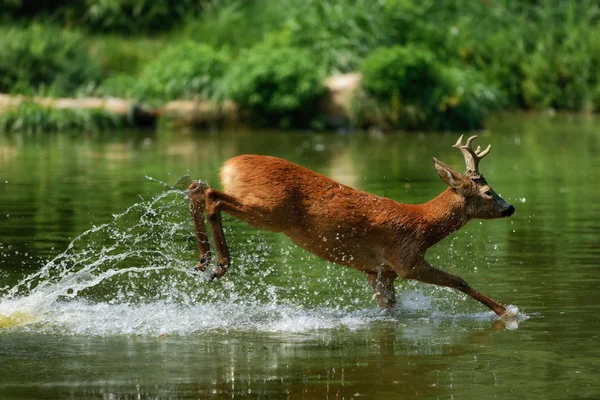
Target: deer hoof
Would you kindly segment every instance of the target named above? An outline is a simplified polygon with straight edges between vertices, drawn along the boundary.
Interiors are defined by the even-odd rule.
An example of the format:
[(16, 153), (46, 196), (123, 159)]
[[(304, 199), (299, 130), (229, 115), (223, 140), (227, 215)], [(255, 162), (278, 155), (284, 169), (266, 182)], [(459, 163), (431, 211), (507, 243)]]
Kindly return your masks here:
[(509, 319), (516, 318), (519, 313), (519, 309), (516, 306), (510, 305), (508, 306), (507, 306), (504, 312), (500, 317), (503, 319)]
[(200, 186), (200, 185), (197, 181), (193, 181), (188, 187), (188, 190), (193, 191), (199, 188)]
[(226, 264), (219, 263), (215, 271), (211, 276), (210, 281), (213, 281), (214, 279), (222, 277), (227, 271), (228, 269), (228, 265)]
[(208, 264), (208, 259), (207, 259), (203, 257), (201, 258), (200, 258), (197, 264), (193, 267), (193, 271), (198, 271), (203, 272), (205, 271)]

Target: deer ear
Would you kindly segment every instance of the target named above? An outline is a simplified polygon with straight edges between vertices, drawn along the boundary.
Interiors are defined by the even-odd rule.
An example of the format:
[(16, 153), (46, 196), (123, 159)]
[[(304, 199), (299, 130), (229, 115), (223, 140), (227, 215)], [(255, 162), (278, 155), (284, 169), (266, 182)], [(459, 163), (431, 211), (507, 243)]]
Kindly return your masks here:
[(447, 165), (442, 162), (438, 160), (434, 157), (433, 159), (435, 167), (439, 175), (444, 182), (449, 186), (456, 189), (462, 185), (464, 175), (456, 171)]

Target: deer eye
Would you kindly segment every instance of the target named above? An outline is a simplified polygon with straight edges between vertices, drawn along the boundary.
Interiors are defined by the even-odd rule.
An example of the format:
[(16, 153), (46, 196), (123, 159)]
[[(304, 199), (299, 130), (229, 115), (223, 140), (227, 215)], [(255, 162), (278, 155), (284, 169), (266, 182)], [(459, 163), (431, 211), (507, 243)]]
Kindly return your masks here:
[(485, 195), (491, 197), (493, 196), (493, 194), (491, 190), (488, 190), (484, 192)]

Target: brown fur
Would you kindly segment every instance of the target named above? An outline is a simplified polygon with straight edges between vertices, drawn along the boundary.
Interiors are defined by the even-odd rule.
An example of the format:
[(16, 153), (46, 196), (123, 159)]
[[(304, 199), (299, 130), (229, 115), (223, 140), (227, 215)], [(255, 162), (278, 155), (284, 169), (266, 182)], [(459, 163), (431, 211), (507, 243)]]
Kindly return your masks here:
[(434, 268), (425, 261), (425, 253), (428, 248), (463, 226), (472, 218), (490, 219), (512, 214), (515, 209), (494, 193), (481, 175), (471, 177), (461, 174), (434, 158), (434, 162), (440, 176), (450, 187), (427, 203), (414, 205), (401, 203), (351, 188), (313, 171), (285, 160), (269, 156), (241, 155), (227, 161), (221, 171), (222, 193), (199, 183), (192, 183), (190, 198), (200, 253), (197, 269), (204, 270), (209, 262), (210, 254), (203, 214), (205, 210), (211, 224), (219, 257), (219, 264), (213, 278), (223, 276), (229, 265), (229, 253), (222, 228), (220, 212), (224, 211), (253, 226), (283, 233), (291, 238), (294, 243), (326, 260), (364, 271), (375, 291), (380, 307), (390, 307), (395, 304), (394, 283), (397, 276), (454, 288), (463, 291), (490, 308), (499, 315), (504, 313), (505, 307), (473, 289), (459, 277)]

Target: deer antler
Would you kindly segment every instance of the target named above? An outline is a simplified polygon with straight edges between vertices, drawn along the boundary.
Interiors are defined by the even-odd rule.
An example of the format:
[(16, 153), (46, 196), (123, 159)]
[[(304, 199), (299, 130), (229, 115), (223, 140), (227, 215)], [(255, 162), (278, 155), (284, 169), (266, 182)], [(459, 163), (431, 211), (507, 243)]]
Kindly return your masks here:
[(456, 144), (452, 147), (459, 149), (463, 154), (465, 160), (466, 166), (467, 174), (471, 176), (479, 176), (480, 174), (478, 168), (479, 161), (489, 153), (491, 148), (491, 144), (484, 150), (482, 151), (479, 145), (476, 150), (471, 149), (471, 144), (478, 136), (471, 136), (467, 141), (465, 145), (462, 145), (462, 140), (464, 135), (461, 135)]

